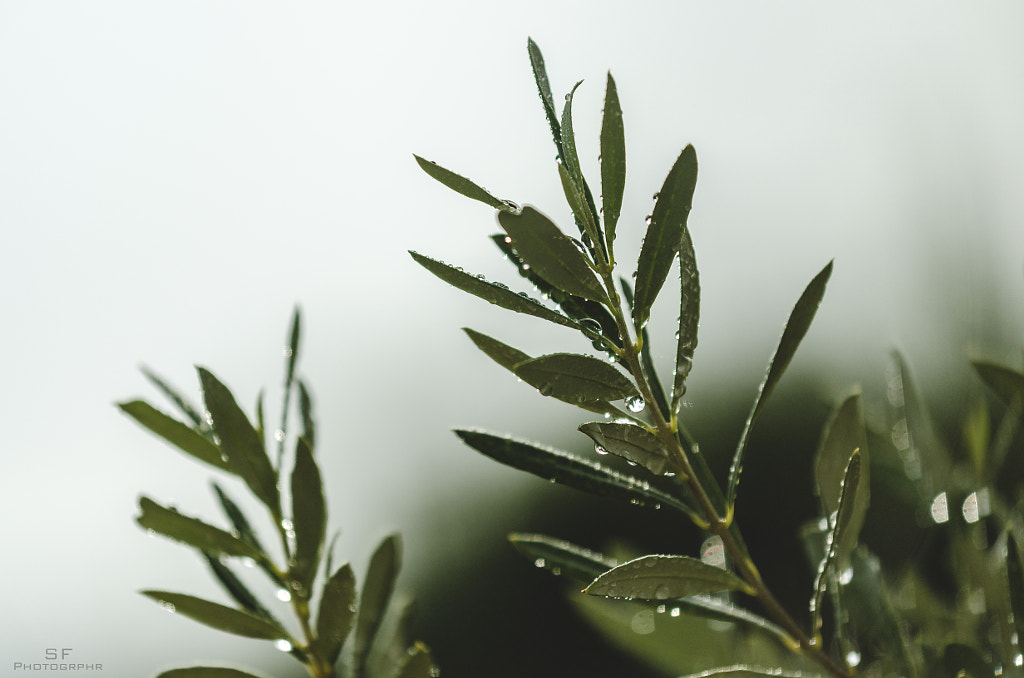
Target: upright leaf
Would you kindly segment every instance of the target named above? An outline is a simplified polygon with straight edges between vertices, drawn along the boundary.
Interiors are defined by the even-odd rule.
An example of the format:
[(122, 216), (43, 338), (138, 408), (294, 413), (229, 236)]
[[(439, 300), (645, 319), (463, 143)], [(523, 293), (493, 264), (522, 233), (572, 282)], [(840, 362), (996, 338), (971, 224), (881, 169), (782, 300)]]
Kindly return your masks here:
[[(669, 419), (670, 415), (669, 404), (653, 361), (651, 343), (646, 327), (640, 330), (641, 344), (640, 356), (642, 369), (654, 395), (655, 402), (661, 412)], [(628, 280), (624, 277), (619, 280), (628, 307), (632, 313), (634, 299), (633, 290)]]
[(941, 438), (937, 435), (927, 407), (919, 393), (907, 361), (897, 352), (893, 352), (893, 369), (889, 376), (888, 393), (890, 402), (894, 407), (897, 420), (893, 432), (893, 440), (906, 468), (911, 471), (911, 476), (918, 482), (927, 502), (931, 502), (934, 496), (948, 486), (953, 464), (951, 455)]
[(483, 203), (498, 210), (513, 211), (517, 208), (514, 203), (497, 198), (470, 180), (421, 157), (414, 154), (415, 161), (428, 175), (461, 195)]
[(686, 390), (686, 380), (692, 368), (692, 362), (697, 342), (700, 300), (700, 287), (695, 255), (689, 229), (684, 227), (679, 253), (681, 290), (679, 323), (677, 337), (677, 351), (673, 385), (671, 416), (675, 416)]
[(638, 330), (646, 324), (654, 301), (659, 293), (674, 259), (679, 250), (690, 210), (697, 176), (697, 161), (694, 148), (689, 145), (680, 154), (666, 178), (657, 198), (643, 242), (637, 265), (633, 312), (634, 325)]
[(229, 533), (197, 519), (186, 516), (158, 504), (150, 498), (144, 496), (139, 499), (141, 514), (137, 519), (138, 524), (144, 528), (184, 543), (205, 552), (230, 556), (247, 557), (257, 560), (263, 560), (263, 554), (252, 546)]
[(210, 435), (208, 423), (192, 402), (157, 374), (143, 365), (140, 369), (146, 378), (168, 397), (188, 419), (196, 429), (205, 435)]
[(416, 642), (413, 646), (408, 649), (406, 654), (405, 661), (397, 673), (396, 678), (432, 678), (438, 675), (431, 653), (427, 646), (420, 642)]
[(1003, 366), (984, 361), (971, 361), (974, 369), (982, 379), (999, 397), (1003, 402), (1012, 407), (1016, 407), (1019, 412), (1024, 404), (1024, 374)]
[(624, 458), (633, 463), (641, 465), (655, 475), (660, 475), (664, 472), (669, 461), (668, 453), (663, 443), (652, 433), (640, 426), (629, 423), (605, 422), (591, 422), (580, 425), (578, 430), (592, 439), (600, 452), (611, 453)]
[(729, 506), (734, 506), (745, 452), (751, 430), (763, 410), (768, 398), (792, 359), (799, 345), (809, 328), (823, 297), (833, 266), (831, 260), (810, 282), (798, 300), (788, 319), (776, 350), (771, 359), (764, 379), (760, 385), (757, 398), (747, 419), (736, 450), (730, 470), (727, 497)]
[(314, 418), (312, 412), (313, 407), (312, 398), (308, 388), (304, 381), (300, 379), (297, 383), (300, 397), (300, 414), (303, 422), (302, 435), (309, 443), (312, 448), (315, 448), (316, 438), (316, 427)]
[[(299, 346), (301, 330), (301, 313), (297, 306), (294, 310), (287, 344), (284, 349), (284, 354), (286, 358), (286, 368), (283, 392), (283, 399), (279, 430), (281, 434), (278, 438), (278, 446), (277, 467), (281, 468), (284, 452), (284, 434), (288, 429), (288, 418), (290, 407), (292, 389), (299, 352)], [(258, 433), (260, 440), (264, 440), (261, 432), (263, 427), (261, 422)]]
[(396, 533), (384, 539), (371, 558), (360, 600), (356, 629), (353, 664), (355, 668), (354, 675), (358, 676), (362, 675), (368, 653), (386, 612), (394, 589), (401, 565), (401, 541)]
[(558, 158), (563, 157), (560, 126), (543, 57), (539, 48), (532, 38), (528, 38), (528, 50), (534, 77), (538, 90), (557, 150)]
[(515, 365), (513, 369), (516, 375), (539, 390), (542, 395), (551, 396), (571, 402), (587, 402), (622, 399), (638, 395), (636, 388), (620, 371), (606, 362), (589, 356), (565, 353), (558, 353), (538, 357)]
[(203, 386), (205, 404), (213, 420), (214, 431), (220, 440), (221, 448), (226, 455), (234, 472), (242, 478), (253, 492), (271, 511), (275, 517), (280, 518), (280, 501), (276, 474), (269, 460), (263, 443), (252, 424), (237, 404), (229, 390), (209, 371), (201, 367), (197, 369)]
[(573, 179), (569, 170), (562, 164), (558, 164), (559, 175), (564, 194), (586, 243), (593, 243), (598, 241), (598, 227), (582, 191)]
[(615, 82), (610, 72), (607, 76), (607, 82), (600, 142), (600, 155), (602, 186), (602, 202), (607, 248), (611, 257), (616, 225), (620, 214), (625, 184), (625, 148), (623, 120)]
[(233, 529), (238, 533), (239, 538), (260, 552), (265, 552), (256, 534), (248, 520), (237, 505), (216, 482), (211, 484), (226, 515), (232, 524)]
[(698, 559), (684, 556), (649, 555), (628, 562), (602, 574), (583, 591), (588, 594), (616, 598), (651, 600), (666, 600), (726, 590), (738, 590), (753, 594), (753, 589), (741, 579), (727, 570), (707, 564)]
[(220, 448), (211, 440), (195, 429), (157, 410), (144, 401), (136, 400), (117, 404), (119, 408), (141, 425), (181, 450), (198, 460), (222, 470), (232, 471)]
[(575, 199), (569, 199), (585, 242), (590, 241), (594, 252), (602, 250), (603, 245), (596, 208), (588, 185), (582, 173), (577, 152), (572, 121), (572, 102), (576, 90), (583, 81), (578, 81), (566, 98), (561, 121), (562, 148), (563, 154), (560, 169), (564, 169), (563, 188), (567, 177), (574, 190)]
[(350, 565), (345, 564), (332, 574), (324, 586), (316, 622), (316, 626), (319, 648), (332, 666), (336, 663), (344, 643), (351, 631), (355, 621), (357, 609), (356, 604), (356, 585), (354, 573)]
[(246, 611), (240, 610), (185, 594), (154, 590), (144, 590), (142, 594), (160, 603), (167, 609), (219, 630), (245, 637), (270, 640), (284, 639), (295, 645), (288, 632), (280, 626)]
[(313, 457), (312, 448), (304, 438), (299, 438), (296, 448), (294, 471), (291, 476), (291, 491), (293, 506), (293, 520), (296, 537), (295, 542), (295, 561), (290, 573), (294, 580), (301, 584), (301, 590), (305, 599), (309, 597), (322, 553), (326, 532), (326, 509), (320, 471)]

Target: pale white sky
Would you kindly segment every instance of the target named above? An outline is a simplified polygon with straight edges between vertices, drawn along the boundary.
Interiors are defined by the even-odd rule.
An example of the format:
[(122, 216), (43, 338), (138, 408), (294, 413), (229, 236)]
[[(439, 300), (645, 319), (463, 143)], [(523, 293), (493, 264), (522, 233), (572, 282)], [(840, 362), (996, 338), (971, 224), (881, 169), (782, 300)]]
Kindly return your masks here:
[[(531, 35), (544, 51), (556, 95), (584, 77), (574, 105), (583, 167), (597, 184), (597, 138), (606, 69), (616, 76), (625, 119), (629, 173), (619, 243), (634, 255), (652, 196), (683, 145), (696, 145), (701, 171), (690, 222), (704, 286), (701, 338), (690, 392), (696, 402), (725, 375), (754, 389), (791, 305), (814, 273), (835, 256), (836, 268), (825, 303), (794, 370), (835, 360), (833, 380), (882, 380), (878, 367), (891, 346), (899, 344), (919, 367), (960, 355), (990, 313), (1009, 313), (1004, 343), (979, 348), (1013, 354), (1024, 335), (1024, 210), (1020, 198), (1024, 175), (1024, 8), (1017, 2), (698, 3), (522, 2), (507, 6), (444, 0), (430, 3), (108, 2), (0, 2), (0, 309), (5, 320), (0, 351), (7, 359), (0, 405), (6, 434), (0, 508), (9, 519), (0, 598), (7, 629), (0, 640), (0, 666), (36, 659), (45, 647), (75, 647), (82, 661), (104, 662), (110, 675), (145, 675), (186, 660), (184, 646), (211, 660), (253, 657), (252, 645), (182, 622), (179, 645), (140, 588), (212, 591), (200, 564), (180, 547), (145, 537), (132, 521), (139, 492), (212, 516), (205, 471), (142, 433), (114, 410), (114, 401), (151, 393), (135, 369), (143, 362), (192, 391), (196, 362), (214, 369), (246, 404), (281, 380), (280, 348), (292, 305), (302, 303), (307, 330), (302, 367), (317, 395), (333, 519), (346, 527), (342, 547), (358, 563), (385, 530), (418, 526), (425, 506), (468, 504), (500, 488), (519, 487), (508, 473), (458, 447), (448, 428), (476, 424), (542, 437), (549, 427), (530, 431), (523, 412), (538, 413), (536, 398), (475, 355), (457, 328), (469, 324), (537, 353), (566, 349), (563, 333), (523, 322), (445, 287), (408, 259), (409, 248), (497, 277), (505, 275), (485, 236), (496, 229), (491, 211), (445, 190), (415, 167), (414, 151), (475, 179), (503, 197), (534, 205), (566, 223), (549, 140), (524, 47)], [(474, 526), (443, 530), (427, 520), (426, 533), (452, 547)], [(426, 543), (411, 540), (408, 561), (431, 557)], [(675, 315), (670, 306), (651, 328), (669, 334)], [(265, 647), (265, 672), (288, 663)]]

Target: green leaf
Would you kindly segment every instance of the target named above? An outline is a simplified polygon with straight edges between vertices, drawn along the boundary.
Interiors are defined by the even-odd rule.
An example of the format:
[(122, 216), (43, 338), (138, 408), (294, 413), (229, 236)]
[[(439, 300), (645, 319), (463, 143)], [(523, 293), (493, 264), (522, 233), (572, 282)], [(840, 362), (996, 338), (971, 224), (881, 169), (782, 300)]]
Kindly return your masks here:
[(308, 599), (321, 557), (326, 533), (326, 508), (320, 471), (314, 459), (312, 450), (307, 440), (299, 437), (296, 448), (295, 464), (291, 479), (291, 492), (293, 504), (293, 519), (295, 534), (295, 562), (290, 569), (290, 576), (300, 583), (304, 596)]
[(692, 362), (698, 338), (700, 295), (700, 285), (694, 249), (688, 227), (684, 229), (679, 253), (681, 290), (676, 362), (673, 383), (671, 416), (676, 416), (681, 402), (686, 390), (686, 380), (692, 368)]
[(585, 589), (584, 593), (614, 598), (650, 600), (666, 600), (726, 590), (738, 590), (753, 594), (753, 590), (741, 579), (725, 569), (705, 564), (701, 560), (685, 556), (649, 555), (625, 563), (601, 575)]
[(316, 434), (316, 427), (314, 418), (312, 413), (313, 405), (312, 398), (305, 382), (301, 379), (297, 381), (300, 400), (300, 412), (303, 424), (302, 437), (308, 441), (311, 448), (315, 448)]
[(534, 316), (566, 327), (579, 328), (576, 322), (546, 307), (538, 301), (512, 291), (503, 285), (487, 281), (450, 265), (410, 251), (414, 260), (443, 281), (459, 289), (507, 310)]
[(1000, 674), (995, 672), (993, 667), (986, 662), (982, 655), (976, 648), (960, 643), (950, 643), (943, 649), (943, 663), (949, 675), (959, 678), (987, 678)]
[(578, 430), (592, 439), (599, 450), (622, 457), (631, 462), (642, 466), (655, 475), (662, 475), (669, 461), (668, 453), (663, 443), (652, 433), (640, 426), (629, 423), (601, 422), (589, 422), (579, 426)]
[(229, 556), (248, 557), (258, 561), (264, 558), (263, 554), (251, 545), (218, 528), (212, 526), (198, 519), (186, 516), (158, 504), (148, 497), (142, 496), (138, 502), (142, 513), (137, 519), (138, 524), (142, 527), (197, 548), (201, 551)]
[(202, 553), (214, 575), (231, 597), (245, 609), (261, 617), (279, 625), (273, 616), (258, 600), (228, 566), (221, 562), (219, 558), (209, 553)]
[[(641, 350), (640, 354), (641, 364), (644, 374), (647, 379), (655, 398), (655, 403), (667, 419), (670, 415), (669, 405), (664, 390), (653, 362), (651, 344), (646, 327), (640, 331), (641, 341)], [(632, 314), (633, 302), (633, 290), (628, 280), (623, 277), (620, 282), (627, 305)]]
[(271, 640), (285, 639), (295, 645), (288, 632), (280, 626), (246, 611), (240, 610), (185, 594), (154, 590), (144, 590), (142, 594), (158, 602), (170, 611), (177, 613), (216, 629), (244, 637)]
[(769, 676), (777, 678), (820, 678), (819, 674), (809, 673), (802, 671), (789, 671), (781, 669), (748, 664), (737, 664), (729, 666), (718, 667), (697, 673), (680, 676), (680, 678), (739, 678), (765, 676)]
[(936, 494), (946, 489), (953, 472), (952, 458), (942, 439), (937, 435), (928, 410), (918, 391), (906, 360), (897, 351), (893, 356), (894, 368), (889, 376), (888, 393), (890, 402), (894, 407), (897, 422), (892, 434), (892, 439), (901, 458), (916, 462), (916, 479), (927, 502), (931, 502)]
[(194, 667), (174, 669), (160, 673), (156, 678), (261, 678), (253, 674), (234, 669), (221, 667), (208, 667), (198, 666)]
[[(261, 554), (265, 552), (255, 532), (247, 519), (235, 502), (231, 499), (217, 483), (212, 483), (213, 488), (226, 515), (242, 541), (248, 544)], [(285, 587), (285, 582), (277, 582)]]
[[(279, 429), (281, 433), (278, 443), (277, 467), (281, 468), (284, 451), (284, 434), (288, 430), (288, 418), (290, 407), (292, 388), (299, 351), (299, 344), (301, 332), (301, 313), (297, 306), (294, 310), (288, 342), (284, 349), (284, 354), (287, 359), (284, 385), (283, 390), (283, 398)], [(264, 441), (262, 424), (256, 434), (259, 440)]]
[(427, 646), (420, 642), (416, 642), (413, 647), (408, 649), (406, 660), (396, 675), (396, 678), (433, 678), (439, 675), (431, 654)]
[(383, 540), (371, 558), (360, 599), (358, 618), (356, 626), (353, 664), (355, 668), (354, 675), (358, 676), (362, 675), (368, 653), (382, 621), (393, 593), (401, 565), (401, 543), (399, 535), (393, 534)]
[(697, 163), (695, 151), (689, 144), (679, 156), (666, 178), (655, 204), (637, 263), (633, 314), (634, 324), (638, 331), (646, 324), (654, 301), (659, 293), (675, 256), (679, 250), (691, 206), (697, 175)]
[(590, 243), (598, 241), (597, 225), (583, 194), (572, 178), (570, 172), (565, 165), (558, 163), (558, 170), (563, 192), (583, 235)]
[(552, 571), (556, 574), (564, 574), (584, 584), (591, 582), (601, 574), (617, 565), (617, 561), (602, 554), (565, 541), (538, 534), (513, 533), (508, 537), (511, 544), (522, 554), (536, 565)]
[(800, 343), (807, 332), (824, 295), (826, 285), (832, 272), (833, 262), (830, 261), (810, 282), (798, 300), (786, 323), (776, 351), (770, 361), (765, 377), (760, 386), (757, 399), (748, 417), (737, 447), (730, 470), (727, 495), (729, 507), (734, 506), (745, 452), (751, 430), (763, 410), (768, 398), (792, 359)]
[(193, 425), (197, 429), (205, 435), (210, 436), (211, 432), (208, 423), (197, 407), (192, 404), (190, 400), (183, 395), (162, 378), (145, 366), (139, 367), (146, 378), (152, 383), (171, 400)]
[(664, 506), (678, 510), (690, 516), (695, 516), (693, 509), (682, 501), (642, 480), (619, 473), (600, 464), (573, 456), (558, 450), (477, 430), (455, 429), (455, 433), (469, 446), (496, 461), (554, 482), (597, 495), (628, 501), (633, 504), (657, 507)]
[(589, 241), (592, 245), (592, 253), (601, 250), (603, 246), (596, 208), (588, 185), (582, 173), (577, 153), (572, 122), (572, 101), (576, 90), (583, 81), (578, 81), (565, 99), (561, 121), (562, 151), (562, 163), (560, 163), (560, 175), (567, 175), (562, 177), (563, 189), (568, 178), (576, 198), (567, 196), (575, 214), (576, 220), (585, 242)]
[(323, 655), (332, 666), (336, 662), (346, 639), (351, 631), (356, 617), (356, 585), (354, 573), (350, 565), (346, 563), (336, 571), (325, 584), (320, 603), (316, 624), (318, 642)]
[(179, 421), (157, 410), (144, 401), (135, 400), (117, 404), (121, 410), (149, 430), (196, 459), (222, 470), (231, 471), (229, 463), (225, 460), (219, 447), (202, 433)]
[(275, 518), (279, 518), (281, 513), (279, 492), (277, 486), (277, 476), (267, 456), (263, 442), (247, 417), (237, 404), (229, 389), (206, 369), (199, 366), (198, 370), (203, 388), (206, 406), (213, 420), (214, 431), (220, 440), (221, 448), (226, 455), (234, 472), (242, 478), (253, 492), (271, 511)]
[(972, 366), (981, 378), (1004, 403), (1020, 410), (1024, 402), (1024, 374), (1003, 366), (980, 360), (972, 362)]
[(607, 82), (600, 142), (600, 154), (602, 189), (602, 203), (606, 239), (610, 258), (614, 239), (616, 225), (620, 215), (624, 189), (626, 170), (624, 132), (621, 109), (614, 79), (609, 71), (607, 78)]
[(456, 192), (474, 200), (476, 200), (496, 209), (504, 211), (512, 211), (516, 209), (514, 203), (497, 198), (470, 180), (421, 157), (414, 154), (415, 160), (424, 171), (433, 178)]
[(558, 158), (562, 157), (561, 131), (547, 74), (542, 54), (538, 46), (533, 40), (528, 38), (528, 50), (534, 77), (538, 90), (557, 150)]
[(1010, 603), (1013, 614), (1015, 630), (1018, 638), (1024, 638), (1024, 569), (1021, 562), (1019, 549), (1015, 538), (1012, 533), (1007, 533), (1007, 546), (1006, 563)]
[(511, 239), (513, 247), (518, 255), (546, 281), (564, 292), (607, 305), (607, 295), (583, 254), (546, 216), (530, 206), (525, 206), (520, 213), (501, 212), (498, 216), (499, 223)]
[(542, 395), (551, 396), (570, 402), (590, 402), (604, 400), (616, 400), (638, 395), (636, 388), (622, 373), (606, 362), (589, 356), (565, 353), (559, 353), (542, 356), (514, 365), (515, 374), (539, 390)]

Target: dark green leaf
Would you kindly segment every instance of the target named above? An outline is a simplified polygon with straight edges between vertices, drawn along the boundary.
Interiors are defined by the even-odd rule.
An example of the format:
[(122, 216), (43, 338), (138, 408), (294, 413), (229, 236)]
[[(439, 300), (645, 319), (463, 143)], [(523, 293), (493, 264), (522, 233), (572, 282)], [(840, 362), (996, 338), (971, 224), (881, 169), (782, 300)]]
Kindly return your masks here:
[(237, 505), (224, 491), (217, 483), (213, 483), (212, 485), (224, 511), (241, 540), (260, 552), (265, 552), (255, 532), (245, 516)]
[(433, 162), (414, 155), (416, 162), (430, 176), (451, 189), (467, 197), (481, 202), (496, 209), (506, 211), (515, 209), (514, 203), (496, 198), (487, 191), (470, 180), (440, 166)]
[(616, 400), (638, 395), (635, 386), (618, 370), (604, 361), (588, 356), (564, 353), (557, 353), (532, 359), (514, 366), (515, 374), (540, 391), (542, 395), (551, 396), (570, 402), (590, 402), (602, 400)]
[(417, 642), (414, 646), (408, 649), (406, 660), (396, 675), (396, 678), (433, 678), (439, 675), (431, 654), (429, 649), (423, 643)]
[(547, 120), (551, 129), (559, 158), (562, 157), (561, 131), (543, 58), (540, 49), (532, 39), (528, 39), (528, 50), (535, 81), (541, 98)]
[(256, 419), (256, 427), (257, 435), (260, 440), (266, 440), (266, 431), (264, 411), (265, 390), (261, 389), (257, 396), (255, 413)]
[(1019, 410), (1024, 403), (1024, 375), (1006, 367), (983, 361), (972, 361), (973, 367), (982, 379), (999, 397), (1007, 405), (1015, 407)]
[(684, 228), (679, 254), (681, 290), (676, 362), (674, 375), (671, 416), (676, 416), (682, 398), (686, 391), (686, 380), (692, 368), (692, 362), (697, 342), (699, 320), (700, 286), (695, 254), (689, 230)]
[(213, 420), (214, 431), (220, 440), (221, 448), (226, 455), (234, 472), (242, 478), (253, 492), (271, 511), (275, 517), (280, 517), (280, 501), (276, 474), (267, 456), (263, 442), (247, 417), (237, 404), (229, 390), (209, 370), (198, 368), (203, 388), (206, 406)]
[(607, 297), (605, 292), (582, 252), (544, 215), (530, 206), (525, 206), (520, 213), (501, 212), (498, 216), (499, 223), (511, 239), (514, 250), (536, 273), (550, 284), (567, 293), (602, 303), (607, 303)]
[[(655, 398), (655, 403), (667, 419), (670, 415), (669, 404), (659, 377), (653, 362), (651, 344), (646, 326), (640, 332), (642, 342), (641, 349), (641, 365)], [(620, 282), (627, 305), (632, 313), (633, 303), (633, 290), (627, 278), (620, 278)]]
[(777, 678), (823, 678), (818, 674), (808, 673), (804, 671), (789, 671), (781, 669), (747, 664), (736, 664), (731, 666), (717, 667), (698, 673), (681, 676), (679, 678), (746, 678), (764, 676), (769, 676)]
[(215, 667), (202, 667), (198, 666), (194, 667), (174, 669), (163, 672), (156, 677), (158, 678), (261, 678), (253, 674), (231, 668)]
[(592, 439), (600, 451), (614, 454), (644, 467), (656, 475), (661, 475), (669, 461), (668, 453), (663, 443), (652, 433), (640, 426), (629, 423), (601, 422), (589, 422), (582, 425), (577, 429)]
[(681, 511), (690, 516), (695, 516), (693, 509), (678, 499), (644, 481), (617, 472), (600, 464), (573, 456), (558, 450), (481, 431), (456, 429), (455, 432), (466, 444), (496, 461), (570, 487), (598, 495), (624, 500), (636, 505), (665, 506)]
[(267, 610), (228, 566), (221, 562), (219, 558), (209, 553), (202, 553), (214, 575), (231, 597), (245, 609), (261, 617), (279, 625), (271, 613)]
[(538, 317), (563, 326), (577, 328), (576, 322), (546, 307), (538, 301), (516, 293), (501, 284), (487, 281), (450, 265), (410, 251), (410, 255), (422, 266), (439, 278), (453, 286), (502, 308)]
[(589, 187), (582, 173), (577, 153), (572, 122), (572, 101), (576, 90), (583, 81), (578, 81), (566, 98), (561, 120), (563, 162), (558, 165), (562, 176), (563, 188), (565, 188), (567, 178), (572, 187), (575, 197), (567, 196), (575, 214), (577, 223), (585, 241), (592, 244), (592, 253), (603, 248), (597, 213)]
[(159, 376), (143, 365), (140, 369), (146, 378), (165, 394), (192, 423), (195, 428), (205, 435), (210, 435), (209, 425), (205, 418), (195, 406), (184, 396)]
[(368, 653), (386, 612), (394, 589), (401, 565), (401, 540), (396, 533), (384, 539), (371, 558), (361, 596), (356, 626), (353, 664), (356, 668), (354, 675), (362, 675)]
[(142, 513), (137, 519), (138, 524), (144, 528), (182, 542), (205, 552), (230, 556), (247, 557), (262, 561), (263, 557), (260, 551), (225, 531), (207, 524), (199, 519), (189, 517), (159, 505), (148, 497), (142, 496), (138, 502)]
[(747, 610), (709, 596), (691, 596), (673, 602), (694, 614), (707, 618), (728, 622), (734, 622), (765, 631), (775, 636), (789, 648), (798, 647), (798, 642), (789, 635), (785, 630), (768, 620)]
[(607, 78), (607, 82), (600, 142), (600, 153), (603, 213), (605, 225), (605, 235), (609, 252), (612, 250), (616, 225), (620, 214), (624, 189), (626, 167), (625, 156), (624, 130), (621, 111), (615, 82), (609, 71)]
[(730, 470), (727, 496), (729, 507), (734, 505), (745, 452), (751, 430), (763, 410), (768, 398), (792, 359), (800, 343), (808, 330), (823, 297), (826, 285), (832, 272), (833, 264), (831, 260), (810, 282), (798, 300), (788, 319), (776, 350), (770, 361), (765, 377), (760, 386), (757, 399), (748, 417), (737, 447)]
[(601, 574), (617, 565), (616, 561), (604, 555), (565, 541), (538, 534), (526, 534), (514, 533), (509, 535), (509, 540), (516, 549), (527, 558), (534, 562), (536, 566), (545, 568), (557, 574), (564, 574), (584, 584), (590, 583)]
[(284, 639), (295, 645), (287, 631), (278, 625), (248, 612), (184, 594), (153, 590), (145, 590), (142, 594), (160, 603), (167, 609), (219, 630), (245, 637), (270, 640)]
[(291, 492), (293, 504), (293, 520), (296, 537), (295, 542), (295, 562), (291, 569), (290, 574), (301, 586), (304, 596), (308, 599), (321, 557), (326, 533), (326, 509), (320, 471), (314, 459), (312, 450), (305, 438), (299, 438), (296, 447), (295, 464), (291, 479)]
[(312, 398), (306, 384), (303, 380), (298, 380), (298, 385), (300, 400), (300, 412), (303, 424), (302, 435), (309, 443), (312, 448), (315, 448), (316, 434), (316, 427), (312, 412), (313, 405)]
[(651, 600), (666, 600), (726, 590), (738, 590), (753, 594), (753, 590), (742, 580), (727, 570), (706, 564), (698, 559), (684, 556), (648, 555), (623, 564), (601, 575), (583, 591), (588, 594), (616, 598)]
[(1015, 537), (1010, 533), (1006, 533), (1007, 546), (1006, 562), (1010, 603), (1013, 614), (1015, 629), (1018, 638), (1024, 638), (1024, 569), (1021, 562), (1019, 550)]
[(228, 462), (224, 459), (221, 449), (202, 433), (179, 421), (157, 410), (144, 401), (137, 400), (118, 404), (119, 408), (143, 426), (186, 453), (199, 460), (222, 470), (232, 471)]
[(355, 577), (350, 565), (345, 564), (332, 575), (325, 585), (321, 599), (316, 625), (318, 641), (323, 655), (331, 665), (335, 664), (343, 645), (353, 627), (356, 616), (356, 586)]
[[(278, 438), (278, 446), (277, 467), (281, 469), (284, 452), (284, 433), (289, 430), (287, 425), (291, 399), (292, 388), (299, 351), (299, 344), (301, 333), (301, 314), (297, 306), (294, 311), (288, 342), (284, 349), (284, 354), (287, 359), (284, 385), (283, 390), (283, 398), (279, 429), (281, 434)], [(257, 433), (260, 441), (264, 441), (262, 425)]]
[(993, 667), (988, 664), (978, 650), (971, 646), (959, 643), (950, 643), (943, 649), (943, 663), (949, 675), (959, 678), (989, 678), (999, 674), (994, 671)]
[(558, 163), (558, 170), (564, 195), (573, 213), (582, 233), (589, 242), (594, 242), (598, 239), (596, 223), (583, 194), (572, 178), (570, 172), (565, 165)]
[(659, 193), (641, 249), (637, 265), (633, 313), (634, 325), (638, 330), (646, 324), (654, 301), (658, 295), (680, 246), (690, 210), (697, 176), (697, 162), (694, 148), (688, 145), (682, 152), (671, 169)]

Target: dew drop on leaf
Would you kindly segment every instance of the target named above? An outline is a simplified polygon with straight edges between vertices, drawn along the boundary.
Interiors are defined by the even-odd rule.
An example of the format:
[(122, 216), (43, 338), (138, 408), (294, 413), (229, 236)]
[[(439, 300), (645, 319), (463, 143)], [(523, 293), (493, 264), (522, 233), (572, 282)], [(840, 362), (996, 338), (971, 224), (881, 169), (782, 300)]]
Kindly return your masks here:
[(289, 602), (291, 599), (291, 593), (286, 589), (282, 588), (276, 592), (276, 596), (280, 601), (285, 602)]
[(279, 650), (283, 652), (290, 652), (293, 648), (292, 644), (288, 641), (284, 639), (280, 639), (275, 642), (275, 647)]
[(630, 412), (638, 413), (644, 410), (646, 404), (643, 397), (638, 395), (628, 397), (625, 401), (625, 405)]
[(543, 568), (546, 564), (546, 560), (543, 558), (538, 558), (534, 561), (534, 565), (539, 568)]

